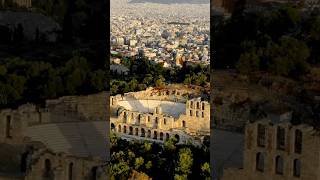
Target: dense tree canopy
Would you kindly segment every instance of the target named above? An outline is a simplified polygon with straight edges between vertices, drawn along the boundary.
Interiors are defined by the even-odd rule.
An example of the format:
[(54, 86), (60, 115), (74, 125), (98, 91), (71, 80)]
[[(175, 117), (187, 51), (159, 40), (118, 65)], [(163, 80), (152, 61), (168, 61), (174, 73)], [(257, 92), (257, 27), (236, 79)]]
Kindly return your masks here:
[(111, 77), (110, 86), (112, 95), (117, 94), (122, 94), (127, 92), (143, 90), (148, 87), (152, 86), (160, 88), (164, 87), (168, 83), (183, 83), (187, 85), (193, 85), (206, 86), (209, 82), (210, 77), (209, 70), (209, 66), (205, 66), (200, 64), (196, 66), (189, 66), (182, 68), (175, 68), (171, 69), (165, 68), (160, 64), (152, 64), (149, 60), (145, 59), (137, 58), (134, 57), (130, 58), (122, 58), (121, 64), (125, 66), (130, 70), (128, 75), (120, 75), (114, 72), (111, 72)]
[(0, 105), (1, 107), (14, 106), (27, 102), (40, 103), (49, 98), (54, 98), (65, 95), (73, 95), (95, 93), (103, 90), (107, 90), (106, 75), (107, 69), (96, 69), (84, 56), (76, 55), (59, 66), (55, 66), (49, 62), (43, 61), (36, 61), (28, 60), (17, 57), (7, 58), (0, 61), (0, 80), (1, 98)]
[(320, 30), (320, 17), (319, 13), (311, 12), (304, 12), (297, 8), (284, 5), (269, 11), (250, 12), (246, 11), (238, 11), (233, 14), (231, 18), (216, 23), (213, 40), (214, 44), (215, 56), (214, 68), (236, 68), (242, 73), (247, 74), (251, 72), (262, 71), (266, 71), (278, 75), (296, 78), (304, 75), (309, 72), (309, 65), (320, 65), (319, 56), (320, 38), (319, 34)]
[(132, 176), (132, 172), (139, 172), (145, 174), (155, 180), (170, 179), (201, 179), (206, 180), (210, 179), (209, 152), (209, 147), (205, 146), (201, 147), (195, 147), (192, 145), (177, 145), (177, 140), (173, 137), (166, 141), (164, 145), (154, 143), (137, 141), (138, 142), (132, 141), (131, 142), (118, 138), (115, 134), (111, 134), (111, 160), (110, 171), (112, 179), (127, 179)]

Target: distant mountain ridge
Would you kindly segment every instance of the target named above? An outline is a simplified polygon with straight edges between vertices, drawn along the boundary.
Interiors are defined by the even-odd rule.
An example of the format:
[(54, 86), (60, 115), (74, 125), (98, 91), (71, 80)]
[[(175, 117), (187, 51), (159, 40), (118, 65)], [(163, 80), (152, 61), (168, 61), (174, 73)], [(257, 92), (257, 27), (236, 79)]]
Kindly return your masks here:
[(181, 4), (179, 3), (184, 4), (209, 4), (210, 2), (210, 0), (130, 0), (127, 2), (132, 3), (150, 3), (167, 4)]

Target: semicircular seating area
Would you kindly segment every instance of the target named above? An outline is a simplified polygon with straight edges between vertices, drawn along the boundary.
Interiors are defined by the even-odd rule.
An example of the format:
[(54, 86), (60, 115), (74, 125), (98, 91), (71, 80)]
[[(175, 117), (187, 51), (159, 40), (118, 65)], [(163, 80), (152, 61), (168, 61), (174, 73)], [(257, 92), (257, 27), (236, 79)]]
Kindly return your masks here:
[(39, 141), (45, 144), (48, 148), (57, 153), (61, 152), (82, 157), (86, 157), (90, 156), (99, 157), (104, 159), (106, 158), (107, 138), (107, 121), (93, 121), (89, 122), (75, 122), (57, 123), (43, 124), (39, 125), (31, 126), (25, 129), (24, 136), (31, 138), (32, 141)]
[(155, 108), (160, 106), (162, 110), (162, 113), (165, 114), (170, 115), (176, 118), (178, 118), (180, 114), (184, 114), (185, 112), (186, 105), (182, 103), (168, 101), (152, 100), (124, 100), (118, 102), (118, 105), (123, 107), (128, 110), (135, 111), (143, 113), (153, 113)]

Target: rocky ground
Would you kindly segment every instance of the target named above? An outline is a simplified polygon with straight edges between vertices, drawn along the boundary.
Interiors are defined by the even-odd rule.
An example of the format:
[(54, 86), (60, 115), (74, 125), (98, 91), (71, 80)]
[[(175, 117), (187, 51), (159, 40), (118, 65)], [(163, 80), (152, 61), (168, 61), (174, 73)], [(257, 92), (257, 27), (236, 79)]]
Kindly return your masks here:
[(213, 71), (213, 97), (211, 97), (213, 101), (215, 122), (217, 128), (222, 128), (242, 131), (246, 121), (251, 120), (255, 120), (266, 117), (270, 114), (279, 115), (283, 113), (293, 111), (293, 121), (299, 123), (303, 122), (312, 124), (315, 123), (317, 115), (318, 102), (317, 98), (320, 94), (320, 69), (314, 68), (309, 75), (296, 80), (260, 73), (248, 76), (239, 75), (238, 73), (230, 71)]

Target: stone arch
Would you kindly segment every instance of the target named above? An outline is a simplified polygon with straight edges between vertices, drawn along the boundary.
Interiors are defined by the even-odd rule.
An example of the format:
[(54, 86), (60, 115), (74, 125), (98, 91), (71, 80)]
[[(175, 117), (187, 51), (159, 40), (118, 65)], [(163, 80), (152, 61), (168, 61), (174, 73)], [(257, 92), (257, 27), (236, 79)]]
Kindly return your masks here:
[(256, 155), (256, 170), (261, 171), (263, 172), (264, 170), (264, 155), (260, 152), (259, 151)]
[(278, 128), (277, 126), (277, 137), (276, 135), (277, 139), (277, 149), (284, 150), (285, 148), (285, 130), (284, 128), (279, 126)]
[(145, 137), (145, 129), (143, 128), (141, 128), (141, 137)]
[(151, 138), (151, 130), (148, 130), (147, 133), (147, 137), (150, 138)]
[(164, 136), (163, 132), (160, 132), (160, 140), (163, 140), (163, 136)]
[(111, 123), (111, 131), (115, 131), (115, 124), (113, 123)]
[(69, 162), (68, 171), (68, 180), (73, 180), (73, 166), (74, 166), (72, 162), (70, 164)]
[(140, 115), (139, 113), (137, 122), (140, 124), (141, 118), (141, 113)]
[(139, 129), (137, 128), (135, 128), (135, 135), (138, 136), (139, 136)]
[(158, 124), (158, 117), (155, 117), (155, 124)]
[(302, 131), (298, 129), (296, 129), (295, 132), (295, 142), (294, 151), (295, 153), (299, 153), (299, 155), (302, 151)]
[(31, 162), (28, 162), (32, 160), (30, 159), (29, 158), (31, 154), (29, 151), (24, 152), (21, 156), (21, 158), (20, 169), (21, 173), (26, 173), (27, 171), (27, 169), (30, 163)]
[(301, 173), (301, 161), (299, 159), (295, 159), (293, 163), (293, 175), (296, 177), (300, 177)]
[(127, 131), (127, 127), (125, 125), (123, 128), (123, 133), (125, 133), (126, 135)]
[(43, 177), (46, 178), (51, 179), (53, 178), (52, 169), (52, 165), (50, 159), (45, 159), (44, 164), (44, 170)]
[(178, 144), (180, 140), (180, 136), (177, 134), (176, 133), (174, 137), (176, 138), (177, 142)]
[(284, 166), (283, 168), (284, 164), (283, 159), (281, 156), (277, 156), (275, 160), (275, 168), (276, 174), (283, 174)]
[(153, 135), (153, 139), (157, 139), (157, 135), (158, 135), (157, 131), (154, 131)]
[(131, 125), (129, 128), (129, 135), (133, 135), (133, 127)]
[(197, 109), (200, 109), (200, 103), (198, 102), (196, 103)]
[(166, 133), (166, 139), (167, 141), (170, 137), (169, 133)]
[(182, 127), (184, 127), (185, 129), (186, 125), (186, 123), (183, 119), (182, 123)]
[(11, 117), (9, 114), (6, 118), (6, 132), (5, 130), (6, 134), (6, 138), (11, 138), (12, 137), (11, 134), (11, 125), (12, 127)]
[(91, 174), (90, 172), (91, 176), (91, 180), (96, 180), (97, 178), (97, 169), (99, 169), (95, 166), (91, 168)]
[(121, 125), (118, 125), (118, 132), (121, 133)]

